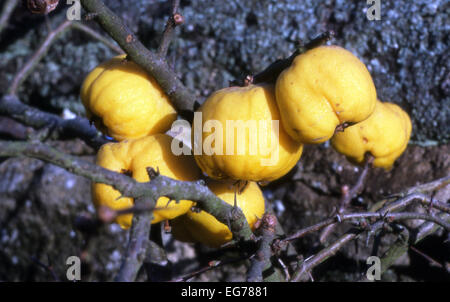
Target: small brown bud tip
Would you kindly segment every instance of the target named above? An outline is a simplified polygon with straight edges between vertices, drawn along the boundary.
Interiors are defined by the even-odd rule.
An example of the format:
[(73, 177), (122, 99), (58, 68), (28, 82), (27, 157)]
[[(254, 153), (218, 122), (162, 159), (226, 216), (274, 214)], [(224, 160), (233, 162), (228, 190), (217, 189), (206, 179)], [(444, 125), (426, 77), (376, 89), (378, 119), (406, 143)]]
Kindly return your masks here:
[(106, 206), (100, 206), (98, 210), (98, 219), (105, 223), (109, 223), (113, 222), (117, 215), (116, 211)]
[(133, 41), (133, 37), (130, 33), (128, 36), (127, 34), (126, 41), (127, 43), (131, 43)]
[(159, 168), (158, 166), (156, 169), (156, 170), (152, 167), (148, 167), (146, 168), (147, 172), (147, 173), (150, 179), (151, 180), (159, 176), (160, 175)]
[(351, 125), (345, 122), (343, 123), (338, 125), (335, 129), (335, 134), (339, 132), (344, 132), (345, 128), (349, 127)]
[(341, 188), (341, 194), (344, 195), (348, 195), (349, 193), (349, 189), (350, 189), (348, 185), (343, 185)]
[(27, 8), (34, 14), (47, 14), (56, 9), (57, 6), (59, 2), (59, 0), (27, 0)]
[(179, 25), (183, 24), (185, 20), (183, 16), (181, 14), (177, 13), (173, 15), (173, 20), (175, 25)]
[(262, 221), (263, 227), (268, 228), (274, 228), (276, 225), (277, 221), (275, 216), (271, 214), (267, 213), (265, 213), (262, 218)]
[(254, 80), (254, 77), (251, 75), (247, 75), (245, 79), (244, 80), (244, 84), (245, 86), (249, 86), (249, 85), (253, 84)]

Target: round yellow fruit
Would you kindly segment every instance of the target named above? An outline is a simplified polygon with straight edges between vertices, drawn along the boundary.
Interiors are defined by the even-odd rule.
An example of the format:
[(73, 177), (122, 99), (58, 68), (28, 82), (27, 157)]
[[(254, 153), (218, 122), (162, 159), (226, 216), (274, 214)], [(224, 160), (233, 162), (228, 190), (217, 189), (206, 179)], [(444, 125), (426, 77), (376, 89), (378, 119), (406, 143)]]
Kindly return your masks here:
[[(127, 140), (117, 143), (109, 143), (102, 146), (97, 155), (97, 165), (116, 172), (123, 173), (129, 173), (135, 179), (140, 182), (148, 182), (149, 178), (146, 168), (151, 167), (159, 170), (162, 175), (178, 180), (191, 181), (198, 179), (201, 173), (196, 165), (192, 156), (184, 155), (176, 156), (172, 153), (171, 146), (173, 138), (164, 134), (156, 134), (151, 136), (133, 140)], [(119, 191), (110, 186), (104, 184), (94, 183), (92, 188), (93, 200), (97, 208), (101, 206), (107, 206), (115, 210), (125, 209), (133, 206), (134, 202), (132, 198), (122, 197)], [(168, 205), (169, 199), (165, 197), (161, 197), (157, 200), (156, 207), (153, 213), (154, 218), (151, 223), (156, 223), (167, 219), (171, 219), (187, 212), (193, 204), (192, 201), (182, 200), (178, 203), (171, 201)], [(117, 216), (116, 222), (123, 228), (129, 228), (133, 219), (131, 214)]]
[[(196, 213), (190, 209), (186, 214), (178, 217), (171, 221), (172, 229), (172, 233), (175, 238), (181, 241), (190, 242), (199, 242), (211, 247), (219, 247), (232, 239), (232, 234), (227, 226), (217, 220), (211, 215), (203, 211)], [(242, 193), (237, 193), (236, 198), (238, 207), (242, 210), (250, 227), (254, 230), (254, 225), (257, 220), (262, 217), (265, 211), (265, 206), (263, 194), (258, 185), (254, 182), (249, 182)], [(216, 181), (211, 181), (207, 184), (211, 191), (215, 193), (220, 198), (229, 204), (234, 206), (235, 191), (235, 187), (231, 181), (222, 182)]]
[(110, 136), (119, 141), (126, 139), (134, 139), (157, 133), (164, 133), (169, 129), (177, 114), (172, 104), (155, 80), (146, 73), (143, 69), (133, 62), (126, 59), (126, 55), (120, 55), (96, 67), (86, 78), (81, 89), (81, 97), (88, 118), (95, 123), (96, 127), (105, 134)]
[(330, 139), (333, 135), (337, 126), (344, 123), (355, 123), (363, 121), (373, 112), (376, 101), (376, 90), (370, 74), (364, 64), (355, 56), (345, 49), (335, 46), (321, 46), (308, 51), (296, 57), (291, 65), (281, 73), (276, 82), (276, 98), (282, 121), (286, 131), (291, 137), (300, 142), (310, 144), (322, 143)]
[(390, 169), (397, 158), (403, 153), (407, 146), (411, 134), (412, 126), (408, 114), (395, 104), (391, 103), (384, 103), (377, 101), (375, 109), (371, 116), (363, 121), (347, 128), (342, 132), (338, 132), (331, 140), (332, 146), (339, 152), (345, 155), (351, 161), (360, 164), (364, 162), (365, 152), (369, 152), (374, 158), (373, 166), (382, 167), (386, 169)]
[(245, 87), (231, 87), (219, 90), (212, 94), (199, 109), (203, 122), (198, 126), (195, 119), (192, 133), (195, 159), (202, 170), (210, 177), (216, 179), (228, 179), (255, 181), (271, 181), (281, 177), (290, 171), (301, 157), (303, 145), (291, 139), (284, 130), (280, 121), (280, 116), (275, 101), (273, 85), (252, 85)]

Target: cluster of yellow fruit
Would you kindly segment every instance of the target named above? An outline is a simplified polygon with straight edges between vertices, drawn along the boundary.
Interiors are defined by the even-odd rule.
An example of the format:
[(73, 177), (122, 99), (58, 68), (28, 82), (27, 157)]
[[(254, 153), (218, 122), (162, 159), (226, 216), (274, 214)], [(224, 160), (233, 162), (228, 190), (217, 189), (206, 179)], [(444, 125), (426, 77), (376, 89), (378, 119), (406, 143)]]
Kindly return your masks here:
[[(124, 55), (116, 57), (96, 67), (87, 77), (82, 86), (81, 97), (88, 116), (99, 130), (119, 141), (102, 146), (97, 155), (97, 164), (107, 169), (122, 173), (127, 173), (140, 182), (149, 181), (146, 167), (158, 168), (161, 174), (179, 180), (189, 181), (200, 179), (202, 171), (211, 179), (206, 182), (208, 186), (219, 198), (232, 205), (236, 201), (246, 217), (251, 228), (265, 212), (264, 197), (257, 183), (276, 180), (288, 173), (300, 159), (304, 144), (315, 144), (324, 142), (332, 138), (332, 145), (351, 160), (361, 164), (367, 151), (375, 157), (374, 165), (389, 168), (405, 149), (411, 132), (411, 123), (407, 114), (395, 105), (378, 101), (372, 79), (364, 64), (348, 51), (335, 46), (323, 46), (308, 51), (296, 57), (291, 65), (281, 73), (275, 84), (251, 84), (245, 87), (229, 87), (213, 93), (197, 111), (202, 114), (200, 129), (204, 134), (198, 137), (192, 130), (192, 146), (201, 148), (214, 137), (213, 148), (215, 152), (175, 155), (171, 148), (174, 138), (164, 134), (176, 119), (177, 114), (170, 101), (153, 78)], [(179, 241), (200, 242), (217, 248), (231, 239), (232, 235), (226, 226), (207, 213), (193, 211), (194, 202), (187, 200), (172, 203), (165, 197), (160, 197), (157, 202), (152, 223), (171, 219), (172, 233)], [(93, 184), (93, 201), (97, 207), (104, 205), (117, 210), (133, 206), (133, 199), (121, 197), (118, 191), (104, 184)], [(213, 135), (218, 130), (216, 125), (228, 125), (229, 121), (238, 121), (248, 126), (247, 122), (269, 122), (256, 128), (244, 128), (243, 135), (235, 135), (235, 128), (228, 126), (220, 130), (223, 140)], [(124, 228), (130, 228), (132, 214), (119, 216), (116, 221)], [(259, 147), (263, 138), (267, 144), (258, 151), (250, 137), (259, 138)], [(235, 181), (247, 181), (242, 192), (236, 193)], [(355, 124), (336, 134), (336, 128), (345, 123)], [(281, 120), (281, 126), (273, 127), (274, 123)]]
[[(133, 62), (126, 59), (126, 55), (120, 55), (96, 67), (86, 78), (81, 88), (81, 98), (86, 110), (88, 118), (93, 121), (99, 130), (118, 141), (103, 145), (98, 152), (96, 164), (114, 172), (130, 174), (136, 181), (145, 182), (150, 181), (146, 169), (148, 167), (158, 168), (161, 174), (178, 180), (191, 181), (200, 179), (201, 173), (192, 155), (174, 155), (171, 148), (173, 138), (165, 133), (176, 119), (177, 114), (170, 101), (153, 78)], [(227, 226), (219, 222), (211, 215), (203, 211), (199, 213), (190, 210), (195, 203), (188, 200), (182, 200), (177, 203), (161, 196), (157, 201), (152, 223), (173, 219), (181, 215), (180, 220), (173, 222), (173, 233), (181, 240), (203, 243), (210, 246), (218, 247), (231, 239), (232, 235)], [(252, 181), (236, 198), (237, 204), (243, 211), (251, 227), (264, 213), (264, 198), (257, 184)], [(94, 182), (92, 186), (92, 197), (96, 207), (105, 206), (115, 210), (127, 209), (133, 205), (133, 199), (126, 197), (122, 197), (120, 193), (110, 186)], [(220, 198), (233, 206), (235, 199), (235, 187), (231, 181), (211, 181), (207, 182), (208, 187)], [(132, 214), (117, 216), (116, 221), (125, 230), (131, 226)]]

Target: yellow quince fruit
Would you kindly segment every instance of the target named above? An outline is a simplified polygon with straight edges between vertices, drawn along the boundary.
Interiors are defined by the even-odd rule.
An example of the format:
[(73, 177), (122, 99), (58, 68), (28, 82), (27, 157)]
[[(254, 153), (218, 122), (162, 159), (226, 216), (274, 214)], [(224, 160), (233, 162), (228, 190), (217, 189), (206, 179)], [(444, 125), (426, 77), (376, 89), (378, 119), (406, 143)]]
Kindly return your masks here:
[(371, 116), (363, 121), (347, 128), (342, 132), (337, 132), (331, 141), (333, 147), (339, 152), (345, 155), (351, 161), (355, 163), (362, 164), (364, 161), (365, 152), (369, 152), (374, 158), (373, 166), (378, 167), (382, 167), (387, 170), (391, 168), (395, 160), (403, 153), (406, 148), (411, 135), (412, 125), (408, 114), (397, 105), (392, 103), (385, 103), (377, 101), (375, 109)]
[(217, 179), (230, 179), (250, 181), (271, 181), (281, 177), (290, 171), (301, 157), (303, 145), (291, 139), (284, 130), (280, 121), (280, 115), (275, 100), (273, 85), (265, 84), (260, 84), (243, 87), (231, 87), (222, 89), (212, 94), (204, 103), (196, 114), (201, 113), (202, 122), (197, 122), (195, 118), (192, 134), (195, 159), (202, 171), (212, 178)]
[(163, 133), (167, 131), (177, 116), (176, 111), (166, 94), (162, 90), (155, 80), (134, 62), (126, 59), (126, 55), (119, 55), (108, 61), (101, 64), (91, 71), (84, 81), (81, 90), (81, 98), (88, 118), (95, 123), (97, 129), (119, 141), (126, 139), (134, 139), (157, 133)]
[(310, 144), (317, 144), (329, 140), (333, 135), (337, 126), (344, 123), (357, 123), (366, 119), (374, 111), (376, 100), (376, 90), (370, 74), (364, 64), (350, 52), (340, 47), (334, 46), (322, 46), (310, 50), (296, 57), (290, 67), (286, 68), (278, 77), (276, 83), (276, 98), (282, 121), (286, 131), (294, 139), (300, 142)]
[[(197, 212), (189, 210), (186, 214), (178, 217), (170, 222), (172, 227), (172, 233), (175, 239), (186, 242), (199, 242), (211, 247), (219, 247), (232, 239), (232, 234), (227, 225), (220, 222), (207, 212), (203, 211)], [(241, 193), (236, 193), (236, 189), (232, 181), (225, 181), (223, 182), (211, 180), (207, 184), (211, 191), (230, 205), (234, 205), (235, 194), (238, 207), (242, 210), (252, 231), (256, 221), (263, 216), (265, 209), (264, 197), (257, 183), (250, 181)]]
[[(164, 134), (157, 134), (134, 140), (127, 140), (116, 143), (109, 143), (102, 146), (97, 155), (96, 164), (109, 170), (121, 173), (128, 173), (135, 179), (140, 182), (148, 182), (149, 178), (146, 168), (151, 167), (158, 170), (163, 175), (177, 180), (190, 181), (199, 179), (201, 173), (196, 164), (192, 156), (186, 155), (175, 156), (171, 149), (171, 145), (173, 138)], [(119, 191), (108, 185), (97, 183), (93, 183), (92, 190), (93, 201), (96, 207), (107, 206), (115, 210), (119, 210), (129, 208), (133, 206), (134, 202), (133, 198), (122, 197)], [(174, 218), (187, 212), (194, 203), (188, 200), (182, 200), (178, 203), (171, 201), (166, 197), (160, 197), (157, 201), (152, 224), (165, 220)], [(124, 229), (131, 227), (132, 218), (131, 214), (117, 216), (116, 222)]]

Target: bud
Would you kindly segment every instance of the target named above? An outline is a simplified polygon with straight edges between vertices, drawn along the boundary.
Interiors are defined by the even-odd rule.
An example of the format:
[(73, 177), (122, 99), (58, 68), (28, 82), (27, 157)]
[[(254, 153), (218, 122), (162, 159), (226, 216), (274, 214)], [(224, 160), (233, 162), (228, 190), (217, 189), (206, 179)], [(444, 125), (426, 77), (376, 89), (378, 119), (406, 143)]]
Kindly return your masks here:
[(57, 6), (59, 2), (59, 0), (28, 0), (26, 1), (27, 7), (33, 14), (47, 14), (56, 9)]

